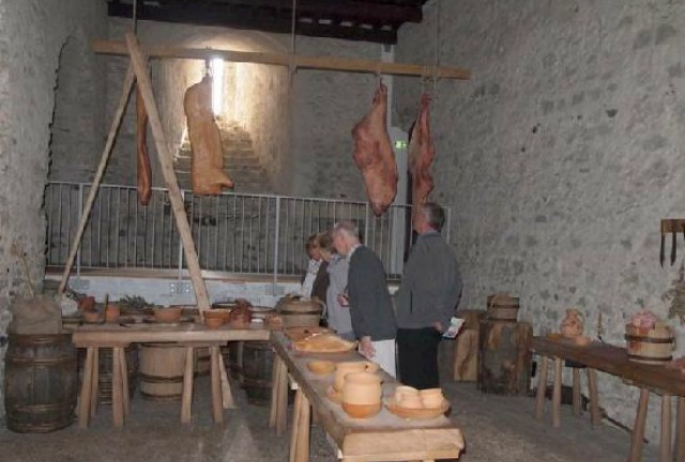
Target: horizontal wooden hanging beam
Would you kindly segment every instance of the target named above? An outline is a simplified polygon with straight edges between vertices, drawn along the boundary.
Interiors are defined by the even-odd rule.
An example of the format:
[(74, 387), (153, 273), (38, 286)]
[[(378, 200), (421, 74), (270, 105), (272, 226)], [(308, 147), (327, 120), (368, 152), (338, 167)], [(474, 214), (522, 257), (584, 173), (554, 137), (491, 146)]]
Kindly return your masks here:
[[(222, 58), (227, 61), (241, 63), (251, 63), (292, 67), (300, 69), (311, 69), (392, 75), (434, 77), (446, 79), (468, 80), (471, 76), (470, 70), (461, 68), (428, 66), (397, 63), (389, 63), (366, 60), (319, 56), (306, 56), (294, 54), (282, 53), (247, 52), (243, 51), (190, 48), (170, 46), (146, 46), (141, 49), (148, 58), (166, 58), (206, 60), (216, 58)], [(128, 48), (124, 42), (112, 41), (94, 41), (92, 45), (93, 51), (100, 54), (121, 55), (128, 55)]]

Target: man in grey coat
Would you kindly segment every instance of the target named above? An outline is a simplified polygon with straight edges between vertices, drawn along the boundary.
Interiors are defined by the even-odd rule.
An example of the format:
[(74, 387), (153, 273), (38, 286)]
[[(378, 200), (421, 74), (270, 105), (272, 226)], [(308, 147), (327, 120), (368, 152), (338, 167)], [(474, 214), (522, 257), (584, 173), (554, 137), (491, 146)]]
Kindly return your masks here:
[(352, 326), (355, 336), (360, 340), (360, 352), (370, 360), (375, 362), (391, 376), (396, 376), (395, 351), (396, 322), (391, 298), (388, 291), (385, 272), (382, 263), (373, 251), (361, 244), (358, 230), (352, 222), (344, 221), (336, 225), (333, 231), (334, 245), (339, 254), (347, 257), (349, 264), (347, 300), (342, 300), (349, 303)]
[(426, 203), (415, 211), (413, 219), (413, 227), (419, 235), (405, 267), (401, 284), (395, 296), (398, 323), (397, 342), (400, 380), (405, 384), (420, 389), (439, 387), (438, 362), (438, 347), (443, 333), (449, 326), (461, 293), (462, 283), (454, 251), (440, 234), (444, 221), (444, 211), (438, 204)]

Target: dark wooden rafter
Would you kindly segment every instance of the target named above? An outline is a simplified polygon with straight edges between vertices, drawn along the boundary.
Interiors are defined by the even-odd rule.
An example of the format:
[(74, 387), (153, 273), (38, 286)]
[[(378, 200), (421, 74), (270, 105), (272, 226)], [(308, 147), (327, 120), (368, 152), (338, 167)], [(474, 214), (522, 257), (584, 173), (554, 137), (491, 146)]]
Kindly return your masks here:
[[(423, 19), (421, 6), (426, 0), (297, 0), (297, 15), (296, 33), (299, 35), (336, 38), (393, 44), (397, 42), (397, 29), (403, 22), (419, 22)], [(240, 29), (251, 29), (277, 33), (292, 33), (292, 0), (158, 0), (154, 2), (138, 0), (137, 19), (181, 23), (230, 27)], [(110, 0), (108, 6), (109, 16), (133, 17), (133, 6), (131, 0)], [(369, 23), (372, 27), (362, 26)]]

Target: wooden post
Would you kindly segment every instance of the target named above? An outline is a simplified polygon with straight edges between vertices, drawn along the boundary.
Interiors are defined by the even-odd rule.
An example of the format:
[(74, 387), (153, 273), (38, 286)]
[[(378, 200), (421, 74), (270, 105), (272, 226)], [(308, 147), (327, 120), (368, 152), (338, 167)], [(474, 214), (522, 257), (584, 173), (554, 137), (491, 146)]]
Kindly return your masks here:
[(80, 396), (79, 407), (79, 426), (82, 428), (88, 428), (91, 409), (91, 400), (94, 358), (94, 353), (96, 349), (88, 346), (84, 368), (83, 379)]
[(581, 409), (581, 395), (580, 374), (580, 370), (575, 366), (572, 370), (573, 381), (572, 386), (573, 395), (572, 397), (573, 411), (574, 415), (579, 416)]
[(76, 233), (73, 240), (71, 249), (65, 265), (58, 291), (60, 295), (65, 291), (73, 264), (86, 226), (90, 217), (90, 213), (108, 162), (120, 124), (121, 124), (135, 79), (133, 68), (129, 64), (126, 74), (120, 98), (107, 138), (95, 176), (86, 201)]
[(309, 462), (309, 448), (310, 426), (311, 406), (306, 396), (302, 390), (298, 388), (297, 393), (301, 393), (299, 427), (297, 436), (296, 449), (296, 462)]
[(120, 362), (122, 378), (122, 389), (123, 405), (124, 417), (127, 417), (130, 413), (130, 398), (129, 391), (128, 368), (126, 354), (126, 349), (127, 348), (123, 347), (118, 349), (120, 358)]
[(646, 418), (650, 391), (641, 387), (638, 409), (631, 439), (631, 447), (628, 462), (640, 462), (642, 450)]
[(123, 400), (122, 391), (123, 385), (121, 369), (121, 363), (118, 348), (113, 348), (112, 358), (113, 364), (112, 395), (112, 407), (114, 427), (118, 428), (123, 427), (123, 405), (122, 398)]
[(172, 157), (168, 150), (168, 145), (155, 100), (149, 75), (146, 60), (141, 51), (134, 33), (126, 33), (126, 40), (133, 67), (138, 83), (138, 88), (145, 105), (154, 139), (158, 158), (168, 191), (172, 209), (183, 245), (184, 251), (198, 306), (201, 316), (204, 311), (209, 309), (210, 305), (206, 287), (201, 272), (198, 257), (186, 214), (176, 175), (173, 168)]
[(553, 426), (557, 429), (560, 425), (560, 413), (561, 399), (562, 377), (562, 358), (554, 358), (554, 380), (553, 391), (552, 404)]
[(544, 415), (545, 393), (546, 395), (548, 372), (548, 360), (547, 356), (539, 355), (541, 364), (540, 369), (540, 374), (538, 380), (536, 401), (536, 405), (535, 418), (540, 421)]
[(224, 409), (232, 409), (236, 408), (230, 384), (228, 378), (226, 369), (225, 364), (220, 352), (220, 348), (218, 345), (216, 346), (219, 356), (219, 361), (221, 382), (222, 396), (222, 403)]
[(92, 377), (90, 412), (91, 417), (94, 417), (96, 415), (99, 398), (99, 348), (94, 348), (93, 362)]
[(599, 425), (601, 421), (601, 415), (599, 407), (597, 384), (596, 371), (588, 367), (586, 370), (587, 371), (588, 385), (590, 400), (591, 422), (593, 426)]
[(677, 400), (676, 429), (675, 446), (674, 450), (675, 456), (675, 462), (685, 462), (685, 397), (678, 397)]
[(660, 462), (673, 462), (671, 434), (671, 396), (667, 394), (663, 394), (662, 397), (661, 422), (660, 437)]
[(278, 403), (278, 384), (279, 364), (278, 366), (280, 360), (277, 354), (275, 354), (272, 366), (272, 384), (270, 402), (270, 408), (269, 427), (274, 428), (276, 424), (277, 417)]
[(191, 345), (186, 348), (186, 354), (184, 368), (181, 416), (181, 421), (183, 424), (187, 424), (191, 422), (192, 413), (191, 409), (192, 403), (194, 372), (194, 349)]
[(216, 346), (211, 346), (210, 349), (211, 371), (211, 379), (212, 399), (214, 419), (214, 423), (221, 423), (223, 420), (223, 404), (221, 388), (220, 368), (219, 361), (219, 348)]
[(289, 462), (297, 462), (297, 445), (300, 439), (299, 436), (300, 425), (301, 415), (301, 407), (303, 392), (299, 389), (295, 396), (295, 400), (293, 412), (293, 418), (291, 432), (291, 437), (289, 458)]

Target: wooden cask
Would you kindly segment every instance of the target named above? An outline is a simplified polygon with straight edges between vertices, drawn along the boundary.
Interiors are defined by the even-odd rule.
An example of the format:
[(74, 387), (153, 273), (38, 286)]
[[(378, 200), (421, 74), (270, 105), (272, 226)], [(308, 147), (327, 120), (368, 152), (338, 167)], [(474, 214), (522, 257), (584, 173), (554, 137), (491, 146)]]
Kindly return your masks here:
[(167, 401), (180, 400), (182, 395), (184, 366), (185, 362), (186, 348), (175, 343), (145, 343), (140, 346), (140, 386), (141, 396), (145, 399), (156, 401)]
[(627, 342), (627, 347), (628, 357), (630, 361), (647, 364), (664, 364), (672, 360), (672, 353), (675, 347), (675, 338), (672, 330), (669, 326), (662, 324), (658, 324), (652, 329), (643, 328), (637, 327), (631, 324), (626, 324), (626, 330), (625, 339)]
[(4, 382), (7, 429), (17, 432), (41, 433), (54, 431), (70, 425), (73, 421), (77, 398), (77, 357), (76, 350), (71, 340), (71, 334), (39, 335), (24, 335), (10, 334), (8, 347), (5, 357), (5, 378)]
[(487, 296), (487, 318), (491, 320), (513, 322), (517, 322), (518, 313), (520, 306), (518, 297), (512, 297), (504, 293)]
[(482, 310), (465, 309), (461, 309), (456, 312), (456, 317), (464, 319), (464, 324), (454, 343), (453, 370), (452, 369), (453, 380), (459, 382), (476, 382), (477, 378), (478, 362), (480, 322), (485, 319), (486, 312)]
[(310, 300), (299, 299), (290, 297), (285, 297), (277, 303), (276, 308), (277, 312), (282, 316), (283, 328), (309, 326), (319, 326), (323, 305), (318, 302)]
[(531, 354), (530, 347), (532, 339), (532, 327), (530, 323), (524, 322), (518, 322), (482, 321), (480, 327), (478, 369), (478, 387), (482, 392), (507, 395), (523, 395), (527, 393), (530, 387), (531, 365)]
[(267, 405), (270, 401), (272, 382), (272, 374), (274, 355), (273, 347), (269, 341), (248, 341), (243, 343), (242, 356), (242, 386), (246, 393), (248, 403), (259, 405)]

